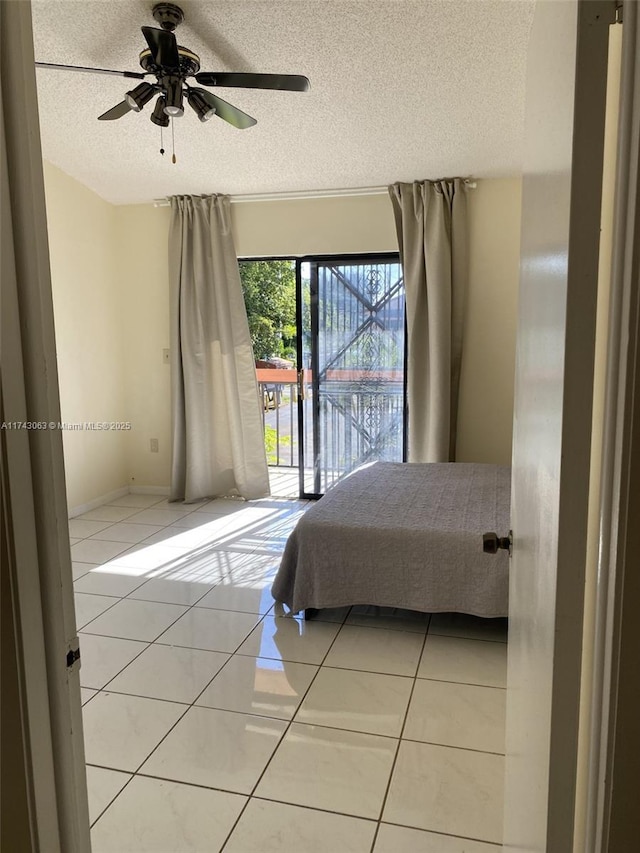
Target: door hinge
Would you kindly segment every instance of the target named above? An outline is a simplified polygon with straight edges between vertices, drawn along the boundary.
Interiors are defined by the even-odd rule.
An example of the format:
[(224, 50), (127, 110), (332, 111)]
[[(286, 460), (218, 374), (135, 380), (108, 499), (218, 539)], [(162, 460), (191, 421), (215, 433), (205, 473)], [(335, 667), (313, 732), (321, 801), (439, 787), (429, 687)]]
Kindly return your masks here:
[(80, 667), (80, 646), (78, 637), (75, 637), (68, 646), (66, 657), (66, 665), (69, 670), (73, 670)]
[(615, 24), (623, 24), (623, 4), (622, 0), (616, 0), (615, 7)]

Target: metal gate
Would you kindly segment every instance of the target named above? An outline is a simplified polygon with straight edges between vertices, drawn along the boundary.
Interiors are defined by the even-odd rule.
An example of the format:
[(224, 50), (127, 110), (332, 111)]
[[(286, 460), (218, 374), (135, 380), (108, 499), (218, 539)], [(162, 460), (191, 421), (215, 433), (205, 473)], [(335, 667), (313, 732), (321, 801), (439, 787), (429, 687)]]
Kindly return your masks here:
[(335, 260), (310, 262), (308, 272), (310, 328), (302, 336), (302, 362), (307, 369), (307, 386), (312, 391), (302, 406), (305, 422), (305, 467), (313, 472), (313, 486), (307, 481), (304, 491), (321, 494), (357, 467), (376, 460), (402, 462), (404, 456), (405, 391), (405, 306), (402, 270), (397, 256), (378, 256), (339, 262)]

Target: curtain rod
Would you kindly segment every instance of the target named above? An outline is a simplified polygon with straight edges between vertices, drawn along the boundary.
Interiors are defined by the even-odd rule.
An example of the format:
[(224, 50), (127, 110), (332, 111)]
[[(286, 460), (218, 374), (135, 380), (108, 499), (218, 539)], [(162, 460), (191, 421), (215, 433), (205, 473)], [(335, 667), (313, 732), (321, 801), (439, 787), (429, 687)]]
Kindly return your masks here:
[[(323, 198), (350, 197), (379, 195), (388, 194), (388, 186), (380, 186), (378, 187), (371, 187), (348, 189), (282, 192), (231, 195), (230, 200), (232, 204), (247, 202), (298, 200), (309, 200)], [(154, 207), (164, 207), (170, 204), (168, 198), (162, 198), (153, 200)], [(467, 189), (475, 189), (477, 185), (476, 181), (465, 178), (464, 183)]]

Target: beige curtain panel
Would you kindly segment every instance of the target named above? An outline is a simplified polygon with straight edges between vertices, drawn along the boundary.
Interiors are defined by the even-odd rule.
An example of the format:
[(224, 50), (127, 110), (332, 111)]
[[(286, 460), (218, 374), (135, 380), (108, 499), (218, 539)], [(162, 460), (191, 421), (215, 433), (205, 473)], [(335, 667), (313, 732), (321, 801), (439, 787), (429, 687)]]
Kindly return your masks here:
[(230, 221), (230, 202), (228, 196), (203, 196), (171, 197), (171, 219), (169, 241), (171, 301), (171, 363), (173, 450), (170, 499), (191, 501), (207, 497), (236, 495), (249, 499), (269, 495), (269, 480), (254, 359)]
[(459, 381), (462, 350), (462, 329), (468, 274), (466, 191), (463, 179), (398, 183), (388, 187), (394, 212), (405, 282), (407, 321), (408, 462), (443, 462), (455, 460)]

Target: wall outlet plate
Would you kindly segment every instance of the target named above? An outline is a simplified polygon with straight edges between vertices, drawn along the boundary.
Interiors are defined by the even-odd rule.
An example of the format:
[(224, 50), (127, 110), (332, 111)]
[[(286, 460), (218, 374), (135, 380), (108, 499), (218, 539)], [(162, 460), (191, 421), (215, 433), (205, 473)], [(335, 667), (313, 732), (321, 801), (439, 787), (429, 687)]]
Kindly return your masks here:
[(157, 438), (151, 438), (150, 441), (150, 451), (155, 453), (159, 452), (159, 443)]

